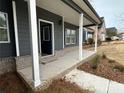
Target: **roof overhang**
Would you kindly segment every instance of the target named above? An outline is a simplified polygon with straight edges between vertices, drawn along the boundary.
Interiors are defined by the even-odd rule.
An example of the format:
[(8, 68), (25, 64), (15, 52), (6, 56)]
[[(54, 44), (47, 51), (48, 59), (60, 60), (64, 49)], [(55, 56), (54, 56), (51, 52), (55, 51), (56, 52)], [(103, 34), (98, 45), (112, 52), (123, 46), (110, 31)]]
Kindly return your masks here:
[(37, 6), (47, 10), (53, 13), (61, 16), (64, 17), (64, 21), (78, 26), (79, 24), (79, 17), (80, 19), (79, 15), (80, 16), (79, 14), (83, 13), (84, 15), (83, 25), (85, 26), (90, 25), (94, 25), (99, 24), (101, 23), (101, 19), (100, 21), (99, 17), (93, 8), (87, 0), (36, 0)]

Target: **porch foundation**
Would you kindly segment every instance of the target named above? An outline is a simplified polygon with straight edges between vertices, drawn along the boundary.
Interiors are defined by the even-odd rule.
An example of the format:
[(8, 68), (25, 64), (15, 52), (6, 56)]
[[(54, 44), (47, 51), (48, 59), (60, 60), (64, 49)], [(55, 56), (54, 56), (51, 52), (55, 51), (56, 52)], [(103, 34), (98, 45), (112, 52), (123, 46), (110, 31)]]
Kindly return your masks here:
[[(83, 57), (83, 60), (81, 61), (79, 61), (78, 54), (79, 54), (78, 51), (78, 47), (77, 47), (70, 49), (66, 49), (63, 51), (63, 55), (62, 56), (60, 51), (56, 51), (58, 52), (57, 55), (58, 56), (58, 53), (59, 55), (59, 56), (60, 57), (56, 57), (58, 58), (52, 62), (44, 64), (39, 64), (40, 68), (40, 79), (42, 83), (39, 87), (42, 88), (46, 88), (50, 85), (48, 84), (51, 84), (52, 80), (60, 78), (72, 70), (80, 65), (93, 57), (94, 57), (95, 53), (96, 52), (94, 52), (83, 50), (83, 54), (84, 53), (82, 57)], [(24, 63), (25, 65), (25, 62), (21, 62), (21, 61), (27, 60), (28, 58), (26, 59), (23, 56), (23, 58), (19, 60), (21, 63), (22, 65), (21, 64), (22, 68), (23, 69), (19, 69), (17, 70), (21, 77), (25, 78), (24, 79), (31, 88), (36, 89), (38, 88), (33, 87), (33, 85), (32, 80), (33, 82), (32, 75), (32, 66), (28, 66), (30, 65), (28, 63), (27, 67), (23, 68)], [(19, 66), (19, 62), (15, 62), (18, 64)], [(31, 58), (29, 56), (29, 61)], [(29, 62), (31, 63), (32, 62), (28, 61)], [(19, 67), (18, 65), (17, 67)], [(41, 74), (42, 72), (42, 76)]]

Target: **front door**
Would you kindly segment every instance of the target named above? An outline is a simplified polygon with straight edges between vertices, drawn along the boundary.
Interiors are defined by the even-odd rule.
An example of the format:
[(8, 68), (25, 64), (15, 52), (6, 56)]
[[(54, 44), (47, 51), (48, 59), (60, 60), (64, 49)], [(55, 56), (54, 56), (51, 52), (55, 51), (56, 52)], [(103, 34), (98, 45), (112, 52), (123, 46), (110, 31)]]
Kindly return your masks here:
[(42, 22), (40, 22), (40, 28), (41, 42), (41, 50), (42, 54), (41, 52), (42, 56), (44, 56), (51, 55), (52, 53), (52, 25), (48, 23)]

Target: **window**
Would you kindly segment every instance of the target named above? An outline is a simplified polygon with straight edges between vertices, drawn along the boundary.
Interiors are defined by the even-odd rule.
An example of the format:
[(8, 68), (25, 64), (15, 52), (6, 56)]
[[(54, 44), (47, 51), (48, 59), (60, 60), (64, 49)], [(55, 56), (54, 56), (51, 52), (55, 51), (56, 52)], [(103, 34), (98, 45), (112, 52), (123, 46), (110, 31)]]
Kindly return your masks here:
[(65, 41), (66, 45), (75, 44), (76, 42), (76, 31), (75, 30), (67, 29), (66, 28), (65, 35)]
[(10, 42), (9, 33), (8, 20), (8, 18), (7, 13), (0, 12), (0, 43), (9, 43)]
[(49, 26), (45, 26), (44, 28), (43, 26), (43, 41), (50, 41), (50, 30)]

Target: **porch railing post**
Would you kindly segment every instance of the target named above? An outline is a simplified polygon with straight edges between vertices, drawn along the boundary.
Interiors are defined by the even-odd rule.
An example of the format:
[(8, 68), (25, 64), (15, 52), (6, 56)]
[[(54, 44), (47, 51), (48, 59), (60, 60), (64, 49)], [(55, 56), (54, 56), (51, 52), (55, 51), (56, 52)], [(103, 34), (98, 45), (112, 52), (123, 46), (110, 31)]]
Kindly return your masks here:
[(31, 47), (32, 51), (31, 49), (32, 59), (32, 74), (34, 86), (35, 87), (39, 86), (41, 84), (40, 77), (39, 62), (38, 47), (38, 39), (37, 30), (37, 26), (36, 11), (36, 0), (28, 0), (28, 4), (29, 8), (28, 7), (29, 11), (29, 19), (30, 23), (29, 21), (30, 25), (29, 23), (30, 27), (30, 29), (31, 33), (30, 31), (31, 35), (31, 45), (32, 45)]
[(16, 55), (17, 57), (20, 56), (19, 45), (18, 32), (17, 21), (16, 8), (16, 2), (14, 1), (12, 1), (13, 13), (14, 26), (15, 35), (15, 39), (16, 49)]
[(95, 52), (97, 52), (97, 45), (98, 33), (98, 26), (97, 24), (95, 31)]
[(86, 42), (88, 39), (88, 30), (86, 28)]
[(82, 60), (83, 58), (83, 14), (84, 13), (80, 14), (79, 23), (79, 60)]

